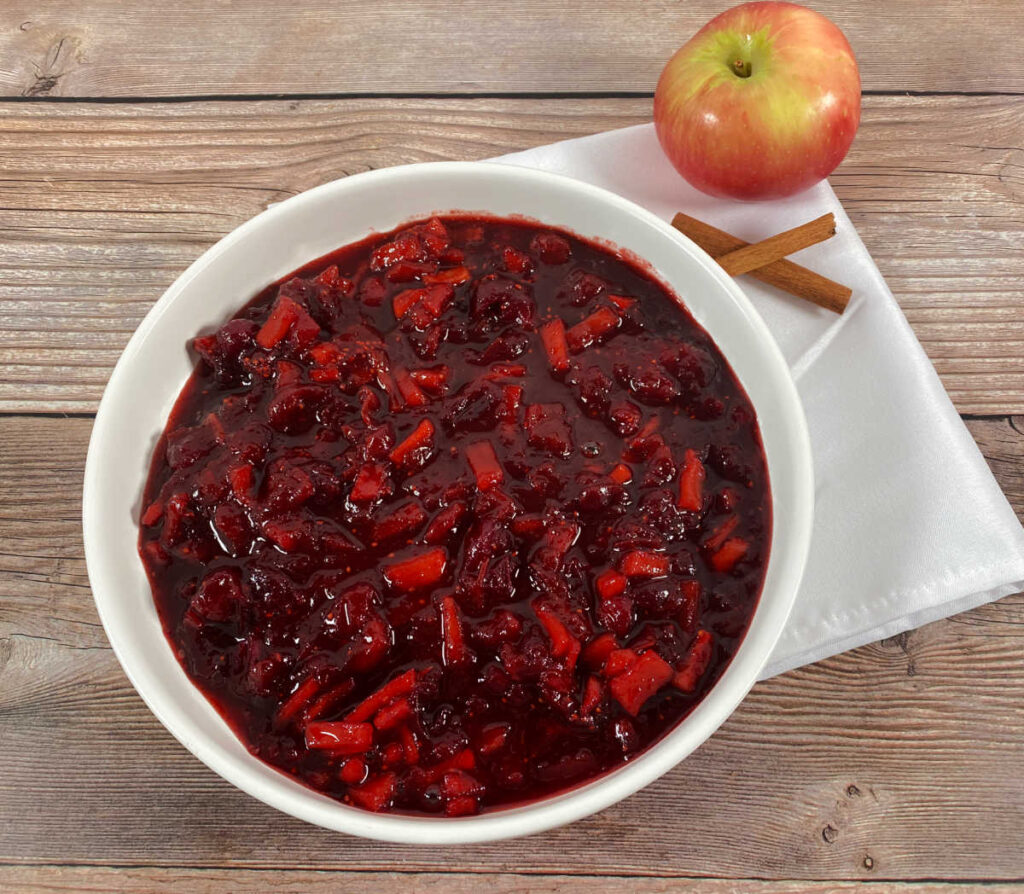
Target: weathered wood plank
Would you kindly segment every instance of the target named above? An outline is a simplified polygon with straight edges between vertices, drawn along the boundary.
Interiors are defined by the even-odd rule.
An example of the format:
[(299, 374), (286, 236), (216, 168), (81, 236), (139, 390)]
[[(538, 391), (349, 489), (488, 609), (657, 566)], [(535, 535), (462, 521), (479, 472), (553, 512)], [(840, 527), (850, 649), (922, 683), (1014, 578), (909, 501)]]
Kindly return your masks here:
[[(659, 0), (638, 5), (628, 0), (556, 3), (534, 0), (511, 4), (480, 0), (452, 5), (441, 0), (381, 4), (366, 0), (339, 3), (250, 1), (243, 6), (184, 0), (155, 9), (152, 4), (124, 4), (115, 0), (39, 4), (33, 0), (7, 0), (0, 30), (0, 94), (71, 97), (347, 93), (652, 91), (666, 59), (726, 4), (709, 0), (680, 3)], [(1024, 60), (1013, 52), (1000, 52), (999, 35), (1014, 35), (1021, 25), (1017, 0), (987, 0), (983, 7), (955, 0), (915, 2), (820, 0), (814, 5), (843, 28), (857, 54), (866, 90), (965, 91), (1024, 91)]]
[(151, 867), (131, 868), (95, 866), (0, 866), (0, 888), (27, 894), (47, 894), (56, 890), (105, 893), (115, 890), (129, 894), (161, 894), (174, 891), (203, 892), (228, 891), (239, 893), (273, 891), (283, 894), (316, 894), (343, 891), (347, 894), (474, 894), (485, 886), (491, 894), (599, 894), (674, 894), (684, 885), (688, 894), (770, 894), (926, 894), (1009, 894), (1020, 887), (1006, 884), (986, 884), (871, 882), (779, 882), (743, 879), (729, 880), (563, 875), (494, 874), (464, 873), (350, 872), (340, 871), (162, 868)]
[[(740, 879), (1008, 879), (1024, 877), (1024, 596), (1018, 596), (760, 684), (730, 721), (690, 759), (648, 789), (593, 818), (543, 836), (498, 845), (429, 850), (365, 842), (314, 829), (247, 798), (200, 765), (163, 730), (131, 689), (99, 631), (85, 579), (77, 521), (82, 465), (91, 420), (8, 416), (0, 422), (0, 750), (0, 863), (18, 863), (296, 868), (376, 871), (446, 870), (576, 874), (719, 876)], [(1007, 419), (971, 421), (970, 427), (1019, 513), (1024, 513), (1024, 435)], [(135, 875), (137, 888), (151, 877)]]
[[(269, 204), (330, 179), (365, 169), (423, 160), (480, 158), (547, 142), (637, 123), (649, 116), (649, 99), (544, 100), (416, 100), (412, 99), (0, 107), (0, 411), (91, 411), (124, 344), (152, 302), (206, 246)], [(867, 97), (862, 133), (832, 181), (962, 412), (1024, 412), (1024, 261), (1021, 214), (1024, 100), (1013, 97)]]

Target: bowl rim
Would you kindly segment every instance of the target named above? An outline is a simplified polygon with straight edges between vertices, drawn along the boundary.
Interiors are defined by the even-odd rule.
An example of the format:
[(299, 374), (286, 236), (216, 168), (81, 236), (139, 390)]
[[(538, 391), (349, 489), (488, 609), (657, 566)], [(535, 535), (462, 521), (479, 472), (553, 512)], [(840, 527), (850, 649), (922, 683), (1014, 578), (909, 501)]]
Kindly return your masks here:
[[(142, 320), (115, 365), (96, 413), (86, 460), (82, 498), (83, 536), (87, 569), (96, 607), (113, 651), (136, 691), (156, 717), (189, 751), (221, 777), (262, 802), (310, 823), (366, 838), (408, 844), (456, 844), (512, 838), (545, 831), (598, 812), (641, 789), (674, 767), (720, 727), (755, 683), (783, 629), (797, 594), (809, 550), (813, 515), (813, 475), (810, 442), (803, 408), (784, 357), (767, 327), (741, 288), (697, 245), (647, 209), (608, 190), (567, 176), (517, 165), (491, 162), (428, 162), (372, 170), (329, 181), (272, 206), (240, 225), (203, 252), (167, 289)], [(199, 733), (180, 708), (154, 695), (148, 669), (134, 661), (116, 618), (109, 581), (111, 564), (102, 547), (102, 520), (95, 495), (101, 488), (101, 457), (117, 431), (118, 392), (144, 341), (159, 325), (168, 308), (200, 272), (225, 251), (271, 221), (323, 196), (380, 180), (381, 185), (440, 173), (525, 179), (557, 189), (577, 191), (632, 216), (672, 239), (727, 292), (754, 330), (769, 365), (774, 367), (792, 460), (790, 489), (796, 513), (786, 520), (788, 549), (778, 555), (775, 534), (779, 521), (773, 512), (772, 548), (767, 570), (775, 570), (776, 585), (769, 601), (763, 588), (747, 634), (724, 672), (692, 712), (633, 761), (557, 795), (472, 817), (454, 818), (372, 813), (345, 805), (274, 771), (279, 782), (271, 782), (252, 765), (268, 766), (254, 756), (241, 761)], [(776, 484), (768, 458), (773, 508)], [(138, 559), (134, 542), (129, 555)]]

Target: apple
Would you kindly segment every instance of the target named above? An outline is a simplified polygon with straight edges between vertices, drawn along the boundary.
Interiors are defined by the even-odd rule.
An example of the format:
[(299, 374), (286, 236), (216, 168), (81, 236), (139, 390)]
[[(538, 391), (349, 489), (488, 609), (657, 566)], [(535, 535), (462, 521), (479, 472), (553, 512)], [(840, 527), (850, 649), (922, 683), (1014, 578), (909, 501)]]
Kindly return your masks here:
[(829, 175), (847, 154), (860, 120), (860, 78), (853, 52), (841, 30), (823, 15), (794, 3), (769, 1), (740, 4), (711, 20), (669, 60), (660, 77), (654, 99), (654, 121), (661, 146), (679, 173), (695, 187), (711, 195), (748, 200), (780, 198), (804, 190)]

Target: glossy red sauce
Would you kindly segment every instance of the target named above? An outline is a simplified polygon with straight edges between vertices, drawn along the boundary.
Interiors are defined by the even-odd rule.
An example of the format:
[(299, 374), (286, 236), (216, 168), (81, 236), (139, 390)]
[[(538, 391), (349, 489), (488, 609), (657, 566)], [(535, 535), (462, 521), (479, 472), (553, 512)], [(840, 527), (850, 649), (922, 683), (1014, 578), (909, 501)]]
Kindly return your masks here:
[(770, 539), (770, 501), (765, 460), (751, 403), (710, 338), (649, 273), (596, 244), (517, 220), (435, 218), (340, 249), (265, 290), (217, 332), (193, 340), (200, 361), (171, 414), (145, 489), (140, 548), (166, 634), (185, 670), (255, 755), (328, 795), (371, 810), (463, 815), (546, 796), (588, 780), (634, 758), (689, 713), (718, 678), (744, 635), (761, 590)]

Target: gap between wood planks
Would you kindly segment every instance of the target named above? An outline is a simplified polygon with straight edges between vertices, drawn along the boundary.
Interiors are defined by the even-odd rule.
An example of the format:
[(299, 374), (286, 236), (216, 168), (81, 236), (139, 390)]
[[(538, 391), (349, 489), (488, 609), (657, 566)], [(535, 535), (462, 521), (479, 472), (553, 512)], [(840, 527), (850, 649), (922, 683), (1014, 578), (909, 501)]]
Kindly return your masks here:
[(105, 882), (117, 882), (121, 891), (155, 890), (187, 880), (196, 885), (220, 883), (271, 885), (278, 892), (285, 886), (301, 892), (337, 891), (339, 882), (348, 881), (358, 887), (346, 887), (347, 894), (406, 892), (411, 881), (418, 882), (417, 891), (472, 892), (484, 877), (492, 894), (521, 894), (524, 883), (530, 892), (563, 892), (569, 884), (573, 890), (593, 894), (626, 890), (640, 894), (670, 894), (683, 882), (693, 894), (734, 894), (738, 889), (747, 894), (829, 894), (847, 890), (865, 894), (898, 894), (912, 890), (916, 894), (935, 894), (978, 887), (994, 894), (1018, 890), (1012, 880), (964, 879), (953, 881), (934, 879), (897, 880), (815, 880), (783, 881), (755, 878), (717, 878), (708, 876), (589, 874), (576, 875), (506, 871), (500, 873), (464, 871), (421, 872), (414, 870), (314, 870), (287, 867), (241, 868), (190, 865), (96, 864), (62, 863), (34, 864), (0, 862), (0, 882), (9, 881), (28, 886), (24, 891), (49, 890), (60, 884), (99, 885)]
[[(394, 92), (339, 92), (232, 94), (185, 94), (165, 96), (126, 95), (120, 96), (91, 95), (59, 96), (42, 95), (0, 96), (0, 104), (72, 104), (81, 103), (98, 104), (222, 102), (257, 102), (280, 101), (401, 99), (412, 100), (506, 99), (527, 100), (576, 99), (653, 99), (654, 91), (533, 91), (419, 92), (400, 93)], [(908, 90), (863, 90), (861, 96), (922, 98), (933, 97), (1007, 97), (1024, 96), (1022, 92), (996, 90), (974, 91)]]

